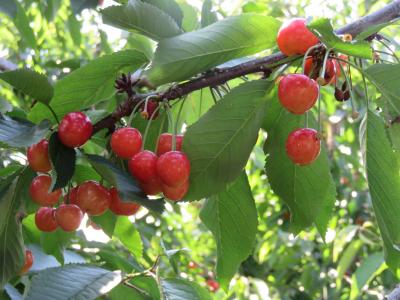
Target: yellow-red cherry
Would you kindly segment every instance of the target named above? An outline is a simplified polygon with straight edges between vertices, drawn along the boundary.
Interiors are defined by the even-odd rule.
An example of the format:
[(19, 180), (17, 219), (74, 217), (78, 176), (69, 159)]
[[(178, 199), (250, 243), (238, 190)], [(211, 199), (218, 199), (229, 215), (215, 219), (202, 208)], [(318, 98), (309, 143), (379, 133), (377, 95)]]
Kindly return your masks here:
[(281, 104), (289, 111), (294, 114), (302, 114), (309, 110), (316, 102), (318, 98), (319, 90), (318, 84), (312, 79), (311, 79), (305, 75), (299, 74), (290, 74), (285, 76), (280, 80), (278, 88), (278, 97)]
[(283, 23), (281, 27), (278, 32), (277, 39), (277, 43), (279, 48), (281, 52), (288, 56), (299, 55), (305, 54), (307, 50), (311, 47), (315, 45), (319, 42), (318, 38), (306, 27), (306, 20), (303, 18), (294, 18)]
[(140, 132), (136, 128), (128, 127), (118, 129), (112, 134), (110, 143), (112, 151), (120, 158), (128, 159), (130, 158), (139, 152), (142, 146), (142, 137)]
[(35, 214), (35, 222), (36, 226), (40, 231), (47, 232), (52, 232), (56, 230), (58, 226), (58, 225), (55, 218), (55, 209), (51, 207), (42, 207), (38, 209), (38, 210)]
[(178, 201), (182, 199), (187, 192), (189, 188), (189, 182), (188, 180), (185, 182), (180, 186), (175, 187), (171, 187), (167, 185), (163, 184), (162, 187), (162, 191), (165, 197), (169, 199), (174, 201)]
[[(165, 153), (171, 151), (172, 151), (172, 147), (173, 135), (169, 133), (164, 133), (159, 136), (157, 143), (157, 148), (156, 152), (158, 156), (160, 156)], [(183, 135), (176, 135), (176, 151), (181, 151), (182, 147), (183, 139)]]
[(319, 155), (320, 151), (321, 145), (320, 139), (318, 133), (315, 129), (307, 128), (300, 128), (302, 129), (297, 129), (291, 132), (288, 137), (286, 143), (286, 151), (289, 158), (295, 163), (301, 165), (306, 165), (310, 164), (316, 160)]
[(157, 176), (155, 179), (154, 177), (151, 181), (146, 183), (142, 182), (139, 181), (139, 186), (146, 195), (156, 195), (162, 192), (162, 185), (160, 180)]
[(47, 175), (41, 175), (34, 178), (31, 183), (29, 189), (29, 193), (32, 199), (38, 204), (42, 206), (52, 206), (56, 204), (59, 199), (61, 195), (61, 191), (62, 190), (58, 189), (50, 193), (49, 191), (51, 184), (51, 177)]
[(184, 152), (178, 151), (170, 151), (158, 157), (157, 164), (157, 174), (162, 183), (171, 187), (177, 187), (182, 185), (189, 179), (190, 171), (190, 163), (187, 157)]
[[(325, 85), (331, 83), (332, 83), (335, 78), (335, 76), (340, 76), (340, 71), (339, 74), (337, 68), (341, 69), (340, 68), (337, 63), (337, 62), (331, 59), (328, 59), (326, 65), (324, 78), (324, 82), (321, 83), (321, 85)], [(306, 60), (304, 68), (304, 74), (315, 80), (319, 77), (319, 72), (315, 73), (313, 69), (317, 67), (316, 66), (312, 57), (308, 57)]]
[(128, 167), (131, 174), (134, 177), (138, 180), (144, 183), (148, 183), (158, 176), (157, 175), (156, 166), (158, 158), (152, 151), (145, 150), (138, 153), (131, 158), (128, 163)]
[(29, 250), (25, 250), (25, 258), (23, 267), (21, 268), (20, 275), (27, 273), (32, 266), (33, 265), (34, 257), (31, 251)]
[(61, 204), (56, 210), (55, 215), (56, 221), (59, 227), (65, 231), (68, 232), (76, 231), (79, 227), (83, 218), (83, 213), (81, 209), (76, 205), (72, 204)]
[(64, 196), (64, 202), (67, 204), (74, 204), (79, 206), (77, 200), (77, 198), (78, 186), (76, 187), (74, 187), (69, 190), (69, 193)]
[(91, 136), (93, 131), (93, 127), (91, 122), (88, 116), (81, 112), (71, 112), (64, 116), (60, 123), (58, 130), (58, 136), (63, 144), (69, 147), (73, 148), (81, 146), (87, 142)]
[(123, 215), (128, 216), (136, 214), (139, 209), (140, 209), (140, 205), (136, 203), (130, 202), (125, 202), (121, 200), (119, 196), (118, 191), (115, 187), (110, 189), (111, 198), (110, 209), (114, 214), (119, 215)]
[(100, 184), (94, 181), (86, 181), (78, 187), (76, 198), (76, 204), (85, 212), (89, 215), (97, 216), (103, 214), (109, 207), (111, 200), (110, 194), (108, 190)]
[(39, 142), (29, 147), (27, 151), (27, 155), (28, 163), (32, 170), (45, 173), (50, 171), (51, 169), (51, 165), (49, 157), (48, 146), (48, 141), (45, 139), (43, 139)]

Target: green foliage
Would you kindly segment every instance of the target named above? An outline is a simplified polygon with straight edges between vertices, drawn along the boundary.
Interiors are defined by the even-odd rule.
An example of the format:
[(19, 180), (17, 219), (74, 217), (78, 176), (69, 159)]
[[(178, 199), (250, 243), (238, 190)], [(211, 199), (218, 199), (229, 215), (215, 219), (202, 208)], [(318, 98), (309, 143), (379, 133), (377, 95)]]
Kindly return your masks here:
[(225, 290), (228, 290), (230, 281), (237, 271), (240, 264), (243, 261), (251, 254), (255, 241), (257, 226), (257, 212), (252, 194), (246, 174), (242, 173), (235, 182), (228, 186), (225, 190), (210, 198), (206, 201), (202, 209), (200, 216), (203, 222), (212, 232), (217, 242), (217, 248), (218, 254), (216, 272), (217, 270), (217, 277)]
[[(197, 122), (189, 127), (185, 136), (183, 148), (191, 162), (190, 188), (184, 199), (196, 200), (213, 195), (224, 189), (226, 185), (237, 178), (245, 165), (256, 141), (266, 109), (267, 94), (271, 87), (271, 82), (265, 81), (256, 81), (254, 82), (244, 83), (230, 92), (215, 105)], [(230, 113), (226, 114), (227, 109)]]
[(160, 282), (160, 292), (163, 296), (165, 300), (182, 300), (186, 299), (201, 300), (207, 300), (211, 298), (205, 289), (199, 286), (195, 283), (191, 282), (181, 279), (162, 279)]
[(135, 227), (128, 218), (123, 216), (119, 216), (116, 222), (115, 228), (113, 234), (117, 238), (122, 242), (125, 246), (135, 257), (139, 259), (142, 257), (143, 247), (139, 232), (137, 231)]
[(26, 299), (32, 300), (45, 298), (51, 295), (52, 299), (84, 299), (86, 300), (95, 299), (99, 296), (106, 293), (118, 284), (122, 280), (121, 271), (114, 271), (114, 272), (94, 266), (76, 265), (67, 265), (63, 267), (53, 268), (44, 270), (35, 275), (32, 280), (32, 284), (27, 294)]
[[(169, 82), (177, 81), (186, 79), (196, 74), (218, 65), (229, 60), (253, 54), (272, 47), (275, 43), (276, 35), (280, 24), (275, 18), (254, 14), (243, 14), (243, 15), (227, 18), (202, 29), (160, 41), (156, 50), (152, 66), (147, 72), (148, 79), (154, 84), (159, 85)], [(247, 42), (251, 39), (252, 43)], [(179, 48), (175, 47), (179, 44)]]

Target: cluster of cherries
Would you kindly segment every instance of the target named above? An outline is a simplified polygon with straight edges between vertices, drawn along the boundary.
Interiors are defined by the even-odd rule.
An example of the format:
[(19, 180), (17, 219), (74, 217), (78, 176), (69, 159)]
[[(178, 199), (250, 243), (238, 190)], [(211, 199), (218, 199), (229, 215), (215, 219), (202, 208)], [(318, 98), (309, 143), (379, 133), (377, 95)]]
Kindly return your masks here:
[[(319, 96), (319, 85), (324, 85), (334, 83), (336, 78), (340, 76), (340, 67), (338, 61), (331, 59), (327, 59), (323, 78), (319, 78), (317, 62), (312, 56), (306, 58), (304, 66), (304, 74), (289, 74), (280, 78), (278, 89), (278, 97), (281, 104), (290, 112), (298, 115), (303, 114), (312, 108), (317, 101)], [(306, 26), (306, 20), (301, 18), (296, 18), (284, 23), (278, 32), (277, 43), (282, 53), (289, 56), (306, 54), (307, 50), (319, 43), (318, 39)], [(320, 138), (318, 133), (315, 129), (309, 128), (300, 128), (291, 132), (288, 137), (286, 143), (286, 151), (290, 159), (295, 163), (301, 165), (307, 165), (316, 160), (319, 155), (321, 146)]]
[[(29, 147), (27, 151), (27, 156), (29, 165), (32, 169), (40, 174), (32, 180), (29, 189), (30, 195), (34, 202), (41, 206), (35, 214), (35, 222), (38, 229), (45, 232), (50, 232), (54, 231), (59, 227), (65, 231), (70, 232), (78, 229), (85, 213), (91, 216), (97, 216), (102, 214), (108, 209), (118, 215), (132, 215), (136, 213), (140, 207), (137, 203), (123, 202), (119, 197), (117, 189), (113, 187), (109, 189), (94, 181), (87, 181), (77, 186), (70, 189), (68, 193), (64, 196), (64, 203), (60, 204), (57, 208), (53, 208), (59, 201), (62, 195), (61, 189), (57, 189), (53, 191), (49, 191), (52, 182), (51, 177), (47, 174), (52, 168), (49, 157), (48, 144), (48, 140), (44, 139), (39, 142)], [(80, 112), (73, 112), (66, 115), (62, 120), (59, 126), (58, 136), (62, 143), (67, 146), (73, 148), (81, 146), (90, 138), (93, 129), (90, 119), (84, 114)]]
[[(156, 153), (148, 150), (143, 150), (143, 143), (141, 133), (135, 128), (129, 127), (125, 127), (116, 130), (111, 137), (111, 149), (117, 156), (123, 159), (129, 159), (128, 165), (129, 171), (133, 177), (137, 179), (142, 190), (148, 195), (156, 195), (162, 192), (166, 198), (175, 201), (181, 200), (187, 192), (189, 187), (190, 163), (185, 153), (182, 152), (183, 135), (178, 135), (174, 136), (168, 133), (164, 133), (159, 136), (157, 143)], [(175, 139), (175, 151), (172, 147)]]

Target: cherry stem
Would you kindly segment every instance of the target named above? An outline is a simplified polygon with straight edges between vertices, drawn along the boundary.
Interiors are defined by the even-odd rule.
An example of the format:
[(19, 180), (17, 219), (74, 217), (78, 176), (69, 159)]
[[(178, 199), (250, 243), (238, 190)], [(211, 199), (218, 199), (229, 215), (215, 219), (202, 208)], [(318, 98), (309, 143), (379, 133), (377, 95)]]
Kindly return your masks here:
[(166, 112), (168, 119), (169, 126), (172, 132), (172, 151), (175, 151), (176, 147), (176, 140), (174, 136), (175, 130), (175, 129), (174, 125), (171, 111), (167, 100), (164, 100), (163, 102)]
[[(342, 64), (338, 63), (340, 64), (338, 64), (344, 77), (345, 77), (345, 82), (346, 80), (347, 84), (350, 94), (350, 101), (353, 113), (356, 112), (355, 105), (353, 100), (354, 96), (353, 92), (352, 87), (351, 81), (350, 81), (348, 76), (342, 65)], [(363, 72), (359, 69), (356, 65), (356, 69), (358, 69), (362, 74)], [(349, 64), (347, 65), (353, 65), (353, 63)], [(352, 72), (350, 71), (352, 70), (348, 69), (349, 72)], [(348, 61), (342, 60), (346, 62)]]
[(320, 78), (325, 79), (325, 76), (327, 63), (331, 49), (327, 49), (324, 57), (323, 64), (320, 74)]
[[(173, 145), (174, 143), (176, 148), (176, 137), (178, 133), (178, 128), (181, 115), (183, 108), (184, 105), (186, 101), (185, 101), (187, 97), (186, 96), (182, 99), (181, 103), (177, 116), (175, 125), (174, 130), (173, 137)], [(174, 149), (175, 151), (175, 148)]]
[[(367, 101), (367, 110), (369, 107), (369, 98), (367, 85), (365, 76), (363, 72), (361, 72), (363, 83), (365, 96)], [(363, 63), (362, 59), (359, 59), (360, 68), (363, 69)]]
[[(145, 133), (144, 131), (143, 141), (141, 149), (142, 151), (144, 150), (144, 146), (146, 141), (149, 129), (154, 116), (155, 116), (158, 111), (159, 110), (161, 106), (159, 105), (153, 112), (150, 117), (146, 126)], [(147, 97), (146, 100), (148, 99)]]
[(321, 131), (321, 100), (320, 85), (318, 84), (319, 93), (318, 94), (318, 100), (317, 98), (318, 104), (318, 120), (317, 127), (318, 125), (317, 130), (319, 134), (323, 133)]
[(48, 108), (55, 120), (56, 120), (57, 124), (60, 124), (60, 122), (55, 112), (51, 106), (49, 105), (51, 104), (45, 104), (47, 108)]
[(318, 45), (315, 45), (309, 48), (308, 49), (304, 55), (302, 63), (302, 66), (303, 74), (305, 74), (305, 64), (308, 56), (311, 51), (315, 49), (320, 47), (322, 45), (316, 44)]
[(129, 117), (128, 122), (127, 121), (128, 126), (131, 126), (131, 124), (136, 113), (140, 105), (148, 99), (148, 96), (147, 98), (140, 101), (136, 104)]
[(400, 62), (400, 61), (395, 52), (395, 51), (392, 50), (389, 45), (388, 45), (384, 42), (382, 41), (384, 40), (378, 40), (378, 42), (380, 42), (386, 49), (390, 51), (392, 55), (396, 60), (398, 62)]

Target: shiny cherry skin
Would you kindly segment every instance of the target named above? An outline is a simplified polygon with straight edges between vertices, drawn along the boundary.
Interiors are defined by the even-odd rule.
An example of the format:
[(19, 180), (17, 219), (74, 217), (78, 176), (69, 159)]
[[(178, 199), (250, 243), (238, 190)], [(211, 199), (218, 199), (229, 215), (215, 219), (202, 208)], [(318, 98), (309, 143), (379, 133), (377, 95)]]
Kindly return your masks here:
[[(157, 143), (157, 148), (156, 152), (158, 156), (160, 156), (165, 153), (171, 151), (172, 151), (172, 147), (173, 135), (169, 133), (164, 133), (159, 136)], [(182, 151), (183, 135), (176, 135), (176, 151)]]
[(95, 216), (103, 214), (109, 207), (111, 200), (110, 194), (108, 190), (100, 184), (94, 181), (87, 181), (80, 185), (77, 192), (76, 203), (81, 209), (89, 215)]
[(140, 132), (136, 128), (126, 127), (118, 129), (112, 134), (110, 143), (112, 151), (120, 158), (129, 159), (140, 151), (142, 146), (142, 137)]
[(131, 174), (134, 177), (138, 180), (144, 183), (148, 183), (158, 176), (157, 175), (156, 166), (158, 158), (153, 152), (146, 150), (140, 152), (135, 155), (129, 160), (128, 167)]
[(28, 163), (32, 170), (45, 173), (50, 171), (51, 169), (51, 165), (49, 157), (48, 146), (48, 141), (45, 139), (43, 139), (39, 142), (29, 147), (27, 151), (27, 155)]
[(189, 188), (189, 182), (188, 180), (180, 186), (176, 187), (170, 187), (167, 185), (162, 185), (162, 191), (165, 197), (169, 199), (174, 201), (178, 201), (182, 199), (187, 192)]
[(77, 200), (77, 196), (78, 188), (80, 187), (76, 186), (78, 187), (74, 187), (69, 190), (69, 193), (64, 196), (64, 202), (67, 204), (74, 204), (79, 206)]
[[(334, 79), (337, 74), (337, 67), (339, 67), (334, 60), (328, 58), (325, 71), (324, 82), (321, 82), (321, 85), (326, 85), (333, 82)], [(308, 76), (314, 80), (318, 78), (319, 74), (311, 74), (315, 72), (312, 72), (314, 66), (314, 62), (312, 57), (308, 57), (306, 60), (304, 69), (304, 73)]]
[(158, 177), (153, 179), (149, 182), (145, 183), (139, 181), (139, 185), (143, 192), (147, 195), (156, 195), (162, 192), (162, 186), (161, 182)]
[(309, 110), (316, 102), (318, 98), (319, 90), (318, 84), (312, 79), (311, 79), (305, 75), (299, 74), (290, 74), (285, 76), (280, 80), (278, 88), (278, 97), (281, 104), (289, 111), (294, 114), (302, 114)]
[(110, 209), (114, 214), (119, 215), (123, 215), (128, 216), (136, 214), (139, 209), (140, 209), (140, 205), (132, 202), (125, 202), (120, 199), (118, 192), (116, 188), (111, 188), (110, 190), (111, 198)]
[(219, 288), (220, 286), (218, 282), (212, 279), (208, 279), (206, 282), (211, 292), (216, 292)]
[(171, 187), (177, 187), (182, 185), (189, 179), (190, 171), (190, 163), (187, 157), (183, 152), (179, 151), (170, 151), (158, 157), (157, 164), (157, 172), (158, 176), (162, 183)]
[(297, 129), (291, 132), (288, 137), (286, 143), (286, 151), (289, 158), (295, 163), (301, 165), (306, 165), (310, 164), (317, 159), (318, 155), (319, 156), (321, 145), (320, 139), (316, 130), (309, 128), (300, 128), (302, 129)]
[(283, 24), (279, 30), (277, 37), (277, 43), (279, 48), (282, 53), (288, 56), (299, 55), (305, 54), (307, 50), (311, 47), (315, 45), (319, 42), (318, 38), (306, 27), (306, 20), (303, 18), (294, 18), (283, 23)]
[(41, 207), (35, 214), (35, 222), (36, 226), (40, 231), (47, 232), (52, 232), (56, 230), (58, 226), (58, 225), (55, 218), (55, 209), (50, 207)]
[[(156, 119), (158, 117), (159, 113), (158, 109), (155, 113), (155, 110), (159, 107), (159, 103), (156, 101), (149, 100), (147, 104), (147, 110), (145, 110), (145, 105), (144, 103), (141, 107), (142, 110), (141, 115), (143, 118), (148, 120), (153, 116), (152, 120)], [(154, 116), (153, 114), (154, 112)]]
[(34, 178), (31, 183), (29, 189), (29, 193), (32, 199), (38, 204), (42, 206), (52, 206), (56, 204), (61, 195), (61, 190), (59, 189), (49, 193), (49, 189), (51, 184), (51, 177), (47, 175), (41, 175)]
[(84, 215), (82, 211), (77, 205), (71, 204), (61, 204), (56, 210), (55, 215), (56, 221), (59, 227), (65, 231), (67, 232), (71, 232), (76, 231), (79, 227), (83, 218)]
[(34, 259), (32, 252), (29, 250), (25, 250), (25, 257), (24, 264), (20, 272), (20, 275), (22, 275), (28, 272), (31, 267), (32, 267)]
[(73, 148), (81, 146), (87, 142), (91, 136), (93, 131), (93, 127), (91, 122), (88, 116), (81, 112), (71, 112), (64, 116), (60, 123), (58, 130), (58, 136), (63, 144), (69, 147)]

